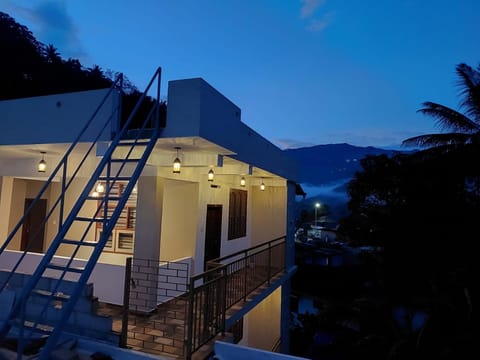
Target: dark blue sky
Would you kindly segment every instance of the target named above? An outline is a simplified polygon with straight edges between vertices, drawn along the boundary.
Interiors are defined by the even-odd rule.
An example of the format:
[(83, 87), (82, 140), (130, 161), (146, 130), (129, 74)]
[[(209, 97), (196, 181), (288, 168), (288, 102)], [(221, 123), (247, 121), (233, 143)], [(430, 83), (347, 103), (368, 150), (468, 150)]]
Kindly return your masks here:
[(55, 45), (63, 58), (76, 57), (86, 66), (98, 65), (102, 68), (122, 72), (141, 90), (159, 65), (163, 68), (164, 95), (168, 80), (195, 77), (202, 77), (242, 109), (242, 120), (281, 148), (344, 142), (356, 145), (391, 146), (408, 137), (436, 131), (432, 120), (416, 112), (424, 101), (433, 101), (456, 108), (458, 103), (455, 68), (461, 61), (476, 67), (480, 61), (480, 0), (167, 0), (3, 0), (1, 9), (29, 28), (42, 43)]

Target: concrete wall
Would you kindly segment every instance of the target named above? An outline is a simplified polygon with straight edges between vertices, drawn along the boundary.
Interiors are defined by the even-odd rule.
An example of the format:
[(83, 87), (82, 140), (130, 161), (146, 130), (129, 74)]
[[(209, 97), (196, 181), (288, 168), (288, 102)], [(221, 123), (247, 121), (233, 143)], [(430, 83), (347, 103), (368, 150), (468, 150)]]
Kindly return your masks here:
[(200, 200), (198, 206), (198, 219), (195, 258), (195, 274), (203, 272), (203, 264), (205, 245), (205, 232), (207, 205), (222, 205), (222, 222), (221, 241), (220, 256), (222, 257), (249, 247), (251, 243), (250, 231), (251, 227), (251, 210), (250, 187), (240, 188), (248, 191), (247, 206), (247, 233), (245, 237), (228, 240), (228, 224), (229, 200), (230, 188), (237, 188), (231, 184), (220, 179), (215, 182), (218, 188), (212, 188), (206, 178), (199, 179), (200, 195)]
[(250, 359), (275, 360), (306, 360), (306, 358), (302, 358), (298, 357), (274, 352), (255, 349), (247, 346), (243, 346), (220, 341), (216, 341), (214, 347), (215, 357), (218, 359), (239, 360)]
[(198, 218), (198, 210), (199, 188), (198, 183), (183, 181), (165, 180), (164, 207), (162, 222), (161, 246), (160, 253), (161, 260), (168, 261), (183, 257), (193, 257), (195, 250), (196, 230)]
[[(24, 214), (25, 199), (32, 199), (36, 197), (39, 191), (44, 185), (44, 181), (13, 178), (5, 175), (2, 179), (2, 196), (0, 202), (0, 244), (3, 244)], [(21, 245), (22, 227), (20, 227), (10, 244), (7, 248), (14, 250), (19, 250)], [(55, 227), (50, 226), (50, 222), (45, 225), (45, 237), (44, 248), (47, 247), (51, 240), (51, 233)], [(41, 198), (47, 200), (47, 214), (51, 206), (50, 196), (50, 188), (47, 188)]]
[(257, 187), (253, 187), (251, 191), (252, 207), (251, 220), (252, 218), (252, 246), (286, 235), (286, 204), (286, 187), (268, 186), (263, 192)]
[(137, 215), (135, 233), (134, 258), (144, 259), (159, 260), (160, 256), (160, 239), (163, 211), (164, 179), (150, 176), (141, 176), (138, 182), (137, 199)]
[(10, 232), (10, 228), (9, 227), (11, 214), (10, 213), (10, 208), (12, 200), (13, 188), (14, 178), (8, 177), (3, 176), (1, 181), (0, 200), (0, 240), (2, 245)]
[(243, 344), (248, 344), (249, 347), (270, 351), (280, 337), (281, 303), (281, 286), (248, 313), (245, 317), (244, 330), (244, 339), (240, 342)]
[[(10, 100), (0, 101), (0, 114), (2, 114), (2, 130), (0, 134), (0, 145), (21, 144), (71, 143), (93, 114), (103, 98), (107, 95), (108, 89), (95, 90)], [(116, 128), (118, 121), (118, 108), (120, 96), (118, 92), (112, 92), (99, 112), (91, 126), (87, 131), (82, 141), (93, 140), (107, 119), (111, 117)], [(110, 138), (110, 131), (115, 129), (110, 127), (101, 139), (106, 140)]]
[[(165, 188), (162, 215), (160, 260), (168, 260), (190, 256), (195, 259), (193, 270), (194, 275), (203, 272), (203, 265), (205, 241), (205, 233), (207, 205), (222, 205), (222, 227), (220, 256), (225, 256), (234, 252), (250, 247), (251, 241), (252, 202), (250, 198), (250, 191), (253, 187), (248, 186), (240, 189), (249, 191), (247, 202), (247, 233), (245, 237), (232, 240), (228, 240), (228, 226), (229, 194), (231, 188), (241, 188), (233, 185), (227, 178), (223, 182), (220, 176), (215, 180), (216, 188), (210, 187), (212, 183), (207, 181), (206, 174), (208, 170), (194, 170), (186, 168), (181, 173), (177, 180), (164, 179)], [(171, 176), (171, 169), (158, 171), (161, 177)]]
[[(25, 180), (15, 179), (14, 178), (9, 209), (10, 216), (9, 219), (7, 235), (12, 231), (22, 217), (24, 213), (25, 200), (26, 196), (27, 188), (27, 184)], [(22, 229), (20, 228), (15, 235), (7, 248), (19, 250), (21, 246)]]
[(167, 127), (162, 133), (162, 137), (178, 137), (199, 136), (228, 149), (236, 153), (235, 158), (246, 163), (269, 171), (291, 180), (296, 180), (297, 168), (293, 160), (277, 147), (250, 128), (241, 121), (241, 112), (239, 108), (205, 81), (199, 78), (170, 81), (168, 88), (168, 100)]
[[(100, 301), (119, 305), (123, 304), (124, 274), (125, 270), (124, 265), (105, 264), (99, 262), (96, 265), (88, 281), (94, 284), (94, 296), (98, 297)], [(33, 274), (41, 260), (43, 255), (35, 253), (28, 253), (16, 272), (27, 274)], [(0, 270), (11, 270), (23, 253), (18, 251), (5, 250), (0, 256)], [(75, 260), (72, 266), (84, 266), (87, 262), (80, 260)], [(67, 258), (56, 256), (54, 262), (59, 263), (66, 262)], [(44, 275), (54, 277), (59, 274), (47, 269)], [(67, 274), (67, 279), (70, 274)], [(74, 280), (75, 274), (72, 278)]]

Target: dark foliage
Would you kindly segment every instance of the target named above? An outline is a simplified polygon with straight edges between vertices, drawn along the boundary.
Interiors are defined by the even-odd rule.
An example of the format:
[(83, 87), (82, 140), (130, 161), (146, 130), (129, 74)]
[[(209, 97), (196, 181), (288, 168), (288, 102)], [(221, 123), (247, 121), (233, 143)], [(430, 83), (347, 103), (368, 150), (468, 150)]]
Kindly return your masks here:
[(452, 109), (443, 105), (428, 101), (423, 103), (423, 107), (418, 111), (436, 120), (435, 121), (438, 127), (442, 130), (448, 131), (437, 134), (428, 134), (418, 136), (404, 140), (404, 145), (415, 145), (427, 148), (436, 147), (440, 148), (444, 151), (466, 144), (480, 144), (480, 65), (475, 69), (463, 63), (456, 66), (456, 73), (459, 78), (458, 85), (460, 89), (460, 111)]
[[(97, 65), (90, 68), (83, 67), (78, 59), (62, 59), (56, 48), (50, 44), (46, 46), (35, 39), (32, 33), (24, 26), (19, 24), (6, 13), (0, 12), (0, 71), (0, 100), (5, 100), (19, 98), (98, 89), (111, 87), (116, 79), (120, 74), (109, 70), (105, 72)], [(122, 90), (123, 94), (122, 111), (122, 122), (125, 122), (142, 94), (127, 78), (123, 76)], [(150, 112), (155, 101), (150, 96), (146, 100), (138, 110), (129, 128), (139, 128)], [(164, 126), (166, 122), (166, 103), (162, 102), (160, 109), (160, 123)]]
[(6, 13), (0, 12), (0, 59), (0, 100), (43, 95), (58, 93), (107, 88), (111, 86), (112, 80), (107, 78), (98, 66), (88, 69), (83, 68), (78, 59), (63, 60), (53, 45), (46, 46), (35, 39), (31, 32), (24, 26), (19, 24)]
[[(348, 187), (350, 215), (341, 221), (339, 232), (352, 244), (380, 246), (383, 250), (379, 265), (379, 280), (383, 295), (382, 301), (370, 296), (365, 298), (372, 304), (382, 304), (392, 311), (403, 309), (406, 327), (399, 329), (398, 318), (392, 317), (392, 324), (396, 323), (393, 333), (386, 327), (382, 333), (390, 334), (387, 340), (388, 350), (381, 358), (394, 359), (418, 359), (423, 358), (450, 359), (465, 358), (474, 349), (476, 340), (475, 326), (478, 301), (478, 286), (474, 280), (478, 270), (476, 255), (476, 241), (480, 236), (478, 221), (480, 217), (480, 168), (477, 163), (480, 156), (480, 69), (475, 70), (463, 63), (456, 67), (462, 86), (461, 113), (438, 104), (426, 102), (420, 112), (433, 117), (445, 133), (424, 135), (408, 139), (403, 143), (424, 146), (428, 149), (410, 154), (368, 156), (361, 161), (362, 170), (357, 172)], [(412, 322), (413, 313), (425, 313), (426, 320), (419, 329), (413, 331)], [(379, 334), (377, 329), (367, 335), (374, 338)], [(353, 301), (349, 306), (355, 306)]]
[(391, 270), (390, 274), (396, 278), (393, 288), (398, 289), (400, 284), (412, 286), (416, 283), (422, 288), (438, 273), (454, 271), (460, 268), (474, 266), (473, 252), (474, 240), (480, 236), (476, 222), (480, 217), (480, 168), (472, 166), (480, 154), (478, 147), (470, 146), (436, 156), (434, 152), (421, 152), (411, 155), (367, 157), (362, 161), (363, 171), (356, 174), (349, 186), (351, 215), (343, 220), (340, 227), (341, 232), (354, 242), (382, 246), (384, 250), (385, 265)]

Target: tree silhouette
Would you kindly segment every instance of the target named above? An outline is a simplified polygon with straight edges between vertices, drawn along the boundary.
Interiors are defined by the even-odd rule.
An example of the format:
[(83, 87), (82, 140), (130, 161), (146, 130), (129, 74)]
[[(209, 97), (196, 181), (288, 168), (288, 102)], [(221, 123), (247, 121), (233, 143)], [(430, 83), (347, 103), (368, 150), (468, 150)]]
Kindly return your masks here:
[[(51, 44), (46, 46), (35, 39), (27, 27), (19, 24), (6, 13), (0, 12), (0, 74), (0, 100), (53, 94), (107, 88), (111, 87), (119, 73), (111, 70), (103, 71), (99, 65), (94, 65), (90, 68), (83, 67), (79, 60), (74, 58), (62, 59), (57, 49)], [(124, 95), (122, 103), (122, 123), (124, 123), (142, 94), (137, 88), (127, 77), (123, 75), (123, 85), (121, 90)], [(153, 98), (147, 97), (139, 109), (130, 126), (131, 130), (141, 126), (155, 103)], [(166, 103), (162, 101), (159, 112), (161, 125), (166, 123)]]
[(45, 59), (47, 63), (53, 64), (57, 64), (61, 63), (61, 59), (60, 54), (59, 54), (57, 49), (51, 44), (50, 44), (45, 47)]
[(461, 97), (460, 108), (463, 112), (455, 110), (443, 105), (432, 102), (423, 102), (423, 108), (418, 111), (435, 119), (438, 126), (443, 130), (449, 130), (448, 132), (422, 135), (409, 138), (403, 141), (403, 144), (408, 146), (413, 145), (430, 148), (435, 147), (445, 150), (464, 145), (476, 144), (480, 143), (480, 65), (475, 69), (466, 64), (462, 63), (456, 66), (456, 72), (459, 78), (460, 94)]
[(24, 26), (19, 24), (6, 13), (0, 12), (0, 59), (0, 100), (68, 92), (107, 88), (114, 82), (105, 76), (101, 68), (96, 65), (86, 70), (78, 59), (69, 58), (68, 60), (63, 60), (54, 45), (50, 44), (46, 46), (35, 39), (32, 33)]
[(43, 45), (35, 39), (31, 32), (24, 26), (17, 23), (7, 14), (0, 11), (0, 99), (13, 98), (23, 96), (32, 96), (38, 92), (38, 79), (41, 73), (41, 69)]

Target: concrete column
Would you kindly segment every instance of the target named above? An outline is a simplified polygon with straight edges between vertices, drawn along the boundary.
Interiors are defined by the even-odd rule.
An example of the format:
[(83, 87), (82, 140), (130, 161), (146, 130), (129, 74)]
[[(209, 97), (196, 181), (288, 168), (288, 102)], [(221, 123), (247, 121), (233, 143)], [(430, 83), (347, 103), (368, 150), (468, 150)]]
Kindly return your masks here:
[(296, 185), (294, 182), (288, 181), (287, 184), (287, 208), (286, 241), (286, 268), (287, 270), (295, 265), (295, 244), (294, 240), (295, 226), (295, 207)]
[[(285, 261), (286, 271), (292, 271), (295, 265), (295, 245), (294, 241), (295, 223), (295, 206), (296, 186), (295, 182), (287, 181), (287, 218), (286, 241), (286, 248)], [(281, 318), (281, 352), (287, 354), (289, 353), (290, 345), (290, 305), (291, 280), (289, 280), (282, 285)]]
[(137, 214), (135, 232), (134, 253), (134, 257), (132, 265), (132, 279), (130, 295), (130, 309), (139, 312), (150, 312), (156, 309), (157, 303), (158, 273), (160, 258), (160, 244), (162, 217), (164, 189), (163, 179), (153, 176), (141, 176), (138, 182), (137, 205)]
[(13, 177), (1, 176), (0, 201), (0, 240), (3, 244), (9, 234), (10, 205), (11, 205), (13, 190)]

